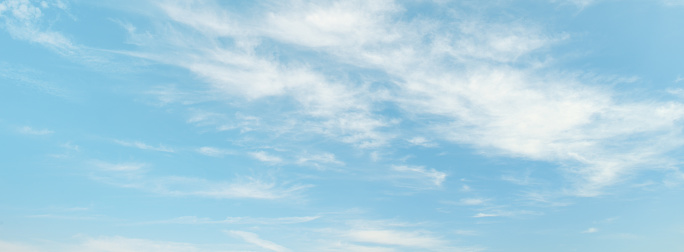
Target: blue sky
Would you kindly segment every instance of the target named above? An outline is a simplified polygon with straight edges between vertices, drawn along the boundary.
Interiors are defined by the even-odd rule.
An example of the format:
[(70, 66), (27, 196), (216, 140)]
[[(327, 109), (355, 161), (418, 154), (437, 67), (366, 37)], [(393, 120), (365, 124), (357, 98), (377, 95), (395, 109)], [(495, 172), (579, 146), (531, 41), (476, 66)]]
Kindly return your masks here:
[(165, 1), (1, 0), (0, 13), (0, 251), (32, 252), (231, 251), (670, 251), (683, 250), (684, 218), (682, 156), (684, 141), (684, 2), (677, 0), (631, 1), (624, 0), (454, 1)]

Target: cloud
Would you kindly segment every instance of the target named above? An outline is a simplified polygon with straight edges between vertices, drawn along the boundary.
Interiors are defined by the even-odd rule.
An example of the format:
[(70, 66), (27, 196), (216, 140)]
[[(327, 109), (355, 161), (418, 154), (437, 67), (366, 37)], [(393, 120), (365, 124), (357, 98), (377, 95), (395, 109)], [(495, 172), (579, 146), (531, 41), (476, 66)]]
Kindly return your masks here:
[(684, 1), (680, 0), (662, 0), (661, 3), (667, 6), (684, 6)]
[(222, 220), (214, 220), (207, 218), (201, 218), (194, 216), (184, 216), (168, 220), (146, 222), (142, 224), (232, 224), (255, 225), (255, 224), (262, 225), (276, 225), (293, 224), (309, 222), (320, 218), (320, 216), (289, 217), (269, 218), (241, 217), (228, 217)]
[(132, 141), (114, 140), (114, 142), (120, 145), (128, 147), (132, 147), (144, 150), (149, 150), (163, 152), (172, 153), (176, 152), (173, 149), (162, 145), (156, 146), (158, 147), (148, 145), (142, 142), (138, 141)]
[[(383, 145), (391, 137), (377, 130), (391, 124), (391, 120), (387, 120), (372, 113), (369, 102), (377, 95), (361, 85), (350, 86), (334, 77), (314, 71), (307, 65), (294, 62), (275, 61), (271, 58), (254, 52), (255, 47), (259, 46), (257, 36), (270, 34), (268, 20), (251, 28), (244, 27), (241, 23), (250, 22), (248, 18), (236, 13), (229, 13), (220, 7), (205, 3), (180, 4), (169, 2), (165, 2), (158, 5), (173, 22), (191, 27), (203, 36), (198, 37), (192, 34), (183, 34), (178, 30), (163, 34), (157, 34), (160, 39), (141, 44), (141, 49), (150, 49), (146, 52), (132, 54), (148, 59), (185, 68), (207, 81), (214, 92), (246, 99), (247, 102), (256, 102), (268, 98), (280, 97), (293, 100), (294, 107), (284, 107), (288, 115), (297, 115), (296, 126), (289, 130), (305, 130), (335, 137), (341, 141), (368, 148)], [(238, 45), (217, 47), (212, 45), (223, 38), (228, 38), (236, 40)], [(275, 120), (277, 124), (290, 119), (276, 115), (270, 120)], [(172, 38), (180, 36), (187, 38), (184, 43), (169, 43), (169, 41), (180, 41)], [(167, 50), (159, 51), (153, 48), (167, 48), (177, 53), (175, 56), (169, 55)], [(144, 36), (132, 32), (131, 37)], [(206, 48), (201, 51), (196, 48)], [(162, 40), (168, 36), (169, 40)], [(254, 40), (258, 43), (248, 42)]]
[(23, 126), (23, 127), (18, 128), (18, 132), (22, 134), (31, 135), (39, 135), (37, 136), (44, 135), (49, 135), (53, 133), (54, 133), (54, 131), (46, 129), (35, 129), (31, 127), (27, 126)]
[[(548, 50), (571, 36), (565, 33), (549, 31), (543, 24), (512, 18), (489, 20), (466, 14), (457, 18), (405, 17), (406, 8), (394, 1), (331, 1), (323, 3), (299, 1), (286, 1), (258, 6), (246, 13), (236, 13), (216, 2), (169, 2), (154, 2), (166, 24), (163, 28), (128, 29), (130, 37), (136, 47), (123, 54), (185, 69), (204, 81), (204, 86), (188, 86), (189, 92), (162, 92), (167, 102), (177, 101), (192, 110), (195, 103), (182, 101), (230, 101), (231, 108), (260, 115), (258, 122), (247, 125), (221, 123), (222, 112), (210, 111), (191, 116), (188, 124), (210, 123), (220, 130), (238, 128), (297, 139), (314, 134), (365, 149), (391, 148), (392, 141), (421, 131), (422, 138), (466, 145), (488, 154), (555, 163), (568, 179), (562, 186), (566, 194), (588, 197), (601, 195), (604, 189), (623, 181), (631, 175), (649, 169), (669, 170), (676, 166), (679, 158), (667, 154), (684, 144), (679, 123), (684, 117), (684, 104), (677, 102), (624, 99), (621, 93), (608, 87), (621, 81), (589, 76), (581, 71), (560, 71), (553, 61), (555, 54)], [(260, 152), (251, 152), (250, 156), (266, 162), (279, 163), (282, 159)], [(574, 0), (560, 2), (585, 7), (596, 1)], [(278, 103), (278, 112), (256, 109)], [(413, 144), (428, 144), (420, 138), (411, 138)], [(439, 175), (426, 169), (416, 174)], [(429, 124), (418, 123), (425, 118), (431, 119)], [(438, 177), (434, 177), (434, 184), (440, 184)]]
[(0, 77), (3, 78), (15, 81), (17, 85), (30, 88), (35, 90), (41, 92), (60, 97), (68, 97), (69, 92), (62, 87), (60, 87), (51, 82), (46, 80), (42, 73), (33, 69), (19, 66), (15, 63), (11, 64), (6, 62), (0, 62)]
[(21, 252), (116, 252), (136, 252), (140, 251), (159, 252), (189, 252), (212, 251), (225, 251), (211, 246), (174, 242), (160, 241), (113, 236), (90, 237), (79, 235), (75, 237), (80, 240), (78, 243), (69, 244), (63, 243), (41, 241), (30, 246), (19, 243), (11, 243), (0, 240), (0, 250), (4, 251)]
[(359, 219), (345, 221), (351, 227), (347, 228), (333, 228), (317, 229), (316, 232), (325, 235), (318, 239), (319, 244), (310, 244), (308, 248), (313, 248), (319, 251), (433, 251), (480, 251), (482, 250), (474, 247), (454, 247), (451, 241), (443, 237), (444, 233), (442, 231), (439, 236), (434, 232), (415, 227), (425, 226), (427, 223), (419, 223), (403, 222), (395, 220), (383, 220)]
[[(3, 241), (0, 240), (0, 251), (24, 252), (38, 252), (43, 251), (45, 250), (40, 250), (37, 248), (27, 245), (16, 243), (11, 242)], [(2, 7), (0, 4), (0, 12), (1, 14)]]
[(254, 158), (260, 161), (270, 163), (280, 163), (284, 161), (279, 157), (271, 155), (263, 151), (259, 151), (257, 152), (250, 152), (249, 154)]
[(261, 239), (257, 234), (249, 232), (233, 230), (226, 231), (226, 233), (232, 236), (238, 237), (248, 243), (250, 243), (262, 248), (272, 251), (279, 252), (285, 252), (290, 250), (284, 247), (273, 242)]
[(99, 161), (93, 161), (89, 163), (98, 168), (98, 172), (91, 174), (92, 179), (116, 186), (120, 187), (137, 189), (153, 193), (170, 196), (190, 196), (223, 199), (248, 198), (255, 199), (266, 199), (271, 200), (292, 197), (297, 193), (312, 186), (309, 185), (289, 185), (283, 184), (279, 185), (274, 182), (251, 177), (239, 177), (231, 181), (215, 181), (202, 178), (179, 176), (154, 176), (147, 173), (147, 170), (142, 169), (148, 165), (140, 163), (124, 163), (116, 164)]
[(194, 196), (223, 199), (238, 198), (267, 199), (277, 199), (290, 197), (301, 190), (311, 187), (306, 185), (282, 186), (276, 185), (275, 183), (249, 178), (245, 180), (231, 181), (211, 181), (206, 179), (186, 177), (169, 176), (163, 177), (147, 179), (134, 182), (136, 187), (156, 193), (173, 196)]
[(481, 212), (477, 213), (477, 214), (471, 217), (475, 218), (479, 218), (498, 217), (513, 217), (523, 215), (540, 215), (543, 213), (538, 212), (523, 210), (508, 211), (504, 210), (491, 210), (493, 211)]
[(595, 233), (599, 231), (597, 228), (593, 227), (590, 227), (592, 228), (588, 228), (587, 230), (582, 231), (582, 233)]
[(599, 1), (600, 0), (551, 0), (554, 2), (568, 3), (573, 4), (581, 8), (583, 8), (593, 4)]
[(473, 216), (475, 218), (494, 217), (497, 217), (502, 216), (500, 214), (492, 213), (479, 213)]
[(327, 153), (313, 154), (306, 153), (298, 158), (297, 163), (300, 164), (305, 164), (312, 165), (318, 168), (322, 168), (324, 166), (334, 165), (339, 166), (344, 165), (345, 163), (336, 159), (335, 155), (331, 153)]
[(91, 164), (103, 171), (112, 172), (129, 172), (140, 171), (147, 165), (143, 163), (109, 163), (97, 160), (96, 161), (92, 161)]
[(324, 248), (320, 248), (319, 252), (320, 251), (336, 251), (345, 252), (349, 251), (362, 252), (393, 252), (398, 251), (393, 248), (382, 247), (376, 246), (367, 246), (351, 244), (340, 242), (333, 242), (335, 243), (327, 244)]
[(465, 198), (460, 200), (460, 204), (465, 205), (473, 206), (477, 205), (481, 205), (485, 203), (486, 203), (487, 200), (486, 199), (476, 198)]
[(122, 252), (141, 251), (160, 252), (164, 251), (173, 252), (198, 252), (203, 250), (195, 245), (184, 243), (161, 241), (157, 241), (115, 236), (111, 237), (85, 238), (83, 242), (80, 244), (71, 248), (71, 251), (80, 252)]
[(399, 177), (404, 177), (421, 180), (425, 179), (429, 180), (429, 183), (433, 185), (438, 187), (442, 185), (445, 180), (447, 176), (445, 173), (438, 171), (434, 169), (428, 169), (422, 166), (414, 166), (396, 165), (392, 167), (393, 171), (399, 172)]
[(432, 143), (425, 138), (423, 137), (415, 137), (408, 140), (407, 141), (412, 144), (414, 145), (426, 147), (435, 147), (438, 145), (434, 143)]
[(217, 157), (222, 157), (228, 155), (233, 155), (237, 153), (234, 151), (205, 146), (206, 147), (201, 147), (197, 149), (197, 152), (204, 155), (208, 156)]
[(429, 248), (443, 246), (447, 243), (439, 238), (435, 237), (423, 232), (409, 232), (385, 229), (363, 229), (361, 230), (349, 230), (346, 234), (352, 241), (388, 245), (392, 245), (408, 247)]
[[(0, 21), (2, 21), (2, 28), (8, 31), (13, 38), (18, 39), (25, 40), (43, 45), (64, 54), (70, 54), (75, 48), (71, 41), (60, 33), (43, 28), (42, 19), (49, 5), (45, 4), (39, 6), (28, 0), (6, 0), (0, 3)], [(54, 5), (66, 8), (62, 1), (49, 1)]]

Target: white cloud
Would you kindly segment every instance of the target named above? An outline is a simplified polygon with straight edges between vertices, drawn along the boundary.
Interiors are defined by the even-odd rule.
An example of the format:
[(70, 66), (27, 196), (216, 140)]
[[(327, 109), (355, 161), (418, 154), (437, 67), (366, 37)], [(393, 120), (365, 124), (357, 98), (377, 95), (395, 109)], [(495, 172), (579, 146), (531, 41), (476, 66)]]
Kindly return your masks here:
[(438, 187), (442, 185), (445, 180), (447, 176), (445, 173), (438, 171), (434, 169), (428, 169), (422, 166), (414, 166), (396, 165), (391, 167), (394, 171), (399, 172), (401, 177), (407, 177), (421, 180), (426, 179), (430, 181), (429, 183), (433, 185)]
[[(618, 99), (619, 94), (605, 86), (605, 78), (589, 78), (579, 73), (560, 72), (556, 70), (546, 49), (569, 37), (565, 34), (550, 32), (540, 24), (517, 20), (488, 21), (467, 14), (454, 21), (424, 17), (402, 19), (403, 7), (392, 1), (331, 1), (323, 4), (297, 1), (287, 1), (259, 7), (260, 15), (233, 13), (211, 3), (162, 2), (157, 4), (170, 20), (163, 31), (131, 31), (131, 37), (147, 38), (132, 55), (187, 69), (207, 82), (206, 91), (213, 91), (247, 104), (256, 104), (277, 99), (285, 100), (284, 113), (271, 114), (251, 130), (274, 130), (281, 134), (299, 135), (303, 131), (315, 133), (362, 148), (382, 148), (402, 134), (401, 121), (379, 111), (388, 103), (398, 108), (403, 120), (431, 117), (430, 126), (418, 126), (423, 138), (445, 140), (468, 145), (488, 153), (556, 163), (571, 180), (564, 185), (568, 194), (579, 196), (597, 196), (605, 188), (623, 180), (628, 175), (644, 169), (668, 169), (678, 162), (666, 153), (681, 146), (684, 142), (677, 123), (684, 117), (684, 105), (677, 102), (658, 102)], [(270, 54), (259, 51), (262, 39), (273, 41), (280, 50), (296, 49), (313, 53), (324, 58), (327, 64), (376, 71), (386, 75), (386, 86), (367, 84), (375, 82), (372, 78), (353, 81), (343, 73), (333, 73), (310, 58), (276, 60)], [(253, 152), (252, 157), (275, 161), (265, 153)], [(585, 7), (595, 1), (563, 1)], [(232, 40), (234, 44), (223, 44), (223, 39)], [(419, 138), (413, 138), (414, 143), (425, 143)]]
[(206, 147), (201, 147), (197, 149), (197, 152), (204, 155), (208, 156), (217, 157), (222, 157), (228, 155), (234, 155), (235, 151), (205, 146)]
[(376, 246), (365, 246), (346, 243), (337, 241), (339, 242), (332, 242), (329, 244), (325, 244), (324, 247), (319, 249), (319, 251), (333, 251), (346, 252), (350, 251), (359, 252), (391, 252), (398, 251), (393, 248), (382, 247)]
[(230, 181), (217, 181), (200, 178), (177, 176), (155, 176), (148, 174), (142, 169), (148, 165), (137, 163), (127, 163), (115, 164), (99, 161), (92, 161), (91, 164), (98, 168), (100, 172), (91, 174), (92, 179), (120, 187), (137, 189), (163, 195), (174, 196), (189, 196), (224, 199), (237, 198), (268, 199), (277, 199), (293, 197), (299, 192), (312, 186), (306, 185), (289, 185), (283, 184), (279, 185), (272, 181), (268, 181), (251, 177), (240, 177)]
[[(299, 131), (303, 129), (338, 138), (341, 141), (364, 147), (375, 147), (383, 145), (392, 136), (379, 132), (379, 129), (391, 125), (391, 121), (372, 114), (370, 104), (377, 94), (361, 86), (350, 86), (313, 70), (305, 64), (281, 62), (254, 53), (253, 48), (256, 44), (250, 43), (233, 47), (229, 46), (218, 48), (213, 45), (215, 40), (226, 37), (240, 41), (249, 41), (255, 36), (270, 34), (268, 21), (247, 29), (239, 22), (253, 22), (237, 14), (227, 13), (220, 8), (209, 4), (180, 4), (168, 2), (159, 5), (173, 21), (190, 26), (205, 37), (168, 32), (164, 34), (158, 34), (159, 39), (140, 46), (152, 52), (134, 54), (145, 58), (186, 68), (207, 81), (214, 92), (243, 98), (250, 102), (256, 102), (262, 99), (272, 97), (283, 97), (294, 100), (296, 106), (294, 114), (298, 115), (297, 127), (292, 127), (291, 131)], [(178, 36), (187, 36), (183, 43), (173, 43)], [(154, 48), (168, 48), (177, 55), (169, 55), (167, 50), (160, 51)], [(277, 116), (272, 119), (280, 123), (287, 118)], [(134, 33), (130, 36), (145, 36)], [(166, 41), (162, 40), (166, 36), (170, 38)]]
[(399, 33), (384, 24), (389, 21), (392, 14), (397, 12), (402, 8), (390, 0), (381, 0), (379, 1), (332, 1), (324, 3), (289, 1), (283, 2), (268, 18), (265, 30), (266, 34), (281, 40), (310, 47), (325, 47), (334, 49), (341, 48), (350, 48), (362, 46), (368, 46), (380, 43), (384, 43), (399, 39)]
[(473, 216), (471, 217), (475, 218), (479, 218), (498, 217), (513, 217), (523, 215), (539, 215), (544, 213), (524, 210), (521, 210), (509, 211), (496, 209), (490, 211), (484, 212), (480, 212)]
[(61, 242), (46, 241), (36, 242), (34, 241), (32, 245), (27, 245), (20, 243), (13, 243), (0, 241), (0, 251), (17, 252), (144, 252), (184, 252), (217, 251), (225, 251), (225, 249), (219, 249), (218, 246), (200, 245), (185, 243), (140, 239), (117, 236), (88, 237), (81, 235), (75, 237), (80, 240), (78, 243), (69, 244)]
[(150, 240), (129, 238), (116, 236), (112, 237), (87, 238), (80, 244), (72, 247), (69, 251), (82, 252), (135, 252), (139, 251), (162, 252), (198, 252), (203, 250), (196, 246), (191, 244), (162, 241), (154, 241)]
[(90, 163), (99, 169), (104, 171), (115, 172), (127, 172), (140, 171), (147, 165), (143, 163), (109, 163), (101, 161), (95, 160), (97, 161), (93, 161)]
[(426, 147), (435, 147), (438, 145), (436, 144), (431, 142), (425, 138), (423, 137), (415, 137), (408, 140), (407, 141), (412, 144), (414, 145)]
[(17, 84), (26, 87), (33, 89), (37, 91), (60, 97), (67, 97), (70, 92), (50, 81), (47, 81), (41, 72), (36, 70), (20, 66), (18, 67), (16, 63), (12, 64), (5, 62), (0, 62), (0, 77), (11, 80)]
[(257, 152), (250, 152), (249, 154), (254, 158), (260, 161), (270, 163), (280, 163), (284, 161), (279, 157), (271, 155), (263, 151), (259, 151)]
[(256, 224), (261, 225), (274, 225), (293, 224), (309, 222), (320, 218), (320, 216), (289, 217), (269, 218), (241, 217), (230, 217), (220, 220), (215, 220), (207, 218), (201, 218), (194, 216), (184, 216), (168, 220), (146, 222), (142, 224), (239, 224), (252, 225)]
[[(36, 252), (43, 251), (45, 250), (40, 250), (37, 248), (27, 245), (23, 244), (4, 241), (0, 241), (0, 251), (23, 252)], [(2, 10), (2, 5), (0, 5), (0, 14)]]
[(322, 168), (324, 166), (333, 165), (340, 166), (345, 164), (345, 163), (336, 159), (335, 154), (330, 153), (311, 154), (307, 153), (299, 157), (297, 161), (298, 164), (307, 164), (312, 165), (318, 168)]
[(198, 178), (180, 177), (162, 177), (160, 178), (155, 178), (139, 181), (137, 185), (143, 189), (166, 195), (177, 196), (195, 196), (224, 199), (233, 198), (273, 199), (279, 199), (293, 196), (293, 194), (311, 186), (297, 185), (288, 187), (276, 185), (275, 183), (254, 179), (250, 179), (239, 181), (226, 182), (222, 181), (212, 181)]
[(272, 251), (279, 252), (285, 252), (290, 250), (284, 247), (273, 242), (261, 239), (257, 234), (249, 232), (234, 230), (230, 230), (225, 232), (232, 236), (238, 237), (248, 243), (250, 243), (262, 248)]
[(423, 232), (409, 232), (386, 229), (364, 229), (360, 230), (351, 230), (345, 234), (353, 241), (359, 242), (380, 244), (387, 245), (393, 245), (409, 247), (428, 248), (440, 247), (446, 245), (445, 241), (439, 238), (435, 237)]
[(682, 0), (662, 0), (661, 3), (667, 6), (684, 6), (684, 1)]
[(476, 205), (481, 205), (487, 202), (487, 200), (486, 199), (476, 198), (465, 198), (460, 200), (460, 204), (465, 205), (475, 206)]
[(2, 27), (9, 32), (11, 36), (17, 39), (26, 40), (43, 45), (56, 50), (59, 52), (67, 54), (75, 49), (71, 41), (61, 34), (41, 27), (44, 14), (42, 9), (47, 9), (43, 6), (36, 6), (32, 1), (26, 0), (6, 0), (0, 3), (0, 21), (3, 21)]
[(502, 215), (495, 213), (479, 213), (473, 216), (475, 218), (494, 217), (498, 217)]
[(593, 227), (590, 227), (592, 228), (588, 228), (587, 230), (582, 231), (582, 233), (595, 233), (599, 231), (597, 228)]
[(114, 140), (114, 142), (120, 145), (128, 147), (132, 147), (144, 150), (149, 150), (163, 152), (173, 153), (176, 151), (171, 148), (162, 145), (154, 146), (149, 145), (139, 141), (132, 141)]
[(23, 127), (18, 128), (18, 132), (23, 134), (30, 135), (49, 135), (53, 133), (54, 133), (54, 131), (46, 129), (35, 129), (31, 127), (27, 126), (23, 126)]

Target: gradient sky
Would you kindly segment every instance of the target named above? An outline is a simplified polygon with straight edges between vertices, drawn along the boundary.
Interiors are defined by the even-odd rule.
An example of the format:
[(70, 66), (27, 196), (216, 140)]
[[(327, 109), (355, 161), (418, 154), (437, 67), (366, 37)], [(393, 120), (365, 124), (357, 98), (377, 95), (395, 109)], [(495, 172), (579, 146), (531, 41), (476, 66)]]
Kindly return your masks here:
[(626, 0), (358, 1), (276, 1), (54, 0), (48, 1), (0, 0), (0, 251), (24, 252), (355, 251), (623, 251), (684, 251), (684, 157), (684, 0), (630, 1)]

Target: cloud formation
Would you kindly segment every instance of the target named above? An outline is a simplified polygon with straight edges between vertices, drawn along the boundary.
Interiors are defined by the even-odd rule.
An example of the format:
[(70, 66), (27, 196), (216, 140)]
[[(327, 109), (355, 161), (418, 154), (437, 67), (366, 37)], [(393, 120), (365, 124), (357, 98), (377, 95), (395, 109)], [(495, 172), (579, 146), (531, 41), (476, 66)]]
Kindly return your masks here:
[(249, 232), (243, 231), (234, 230), (230, 230), (225, 232), (228, 234), (237, 237), (243, 240), (248, 243), (250, 243), (262, 248), (266, 249), (270, 251), (281, 252), (287, 252), (291, 250), (270, 241), (264, 240), (260, 238), (257, 234)]

